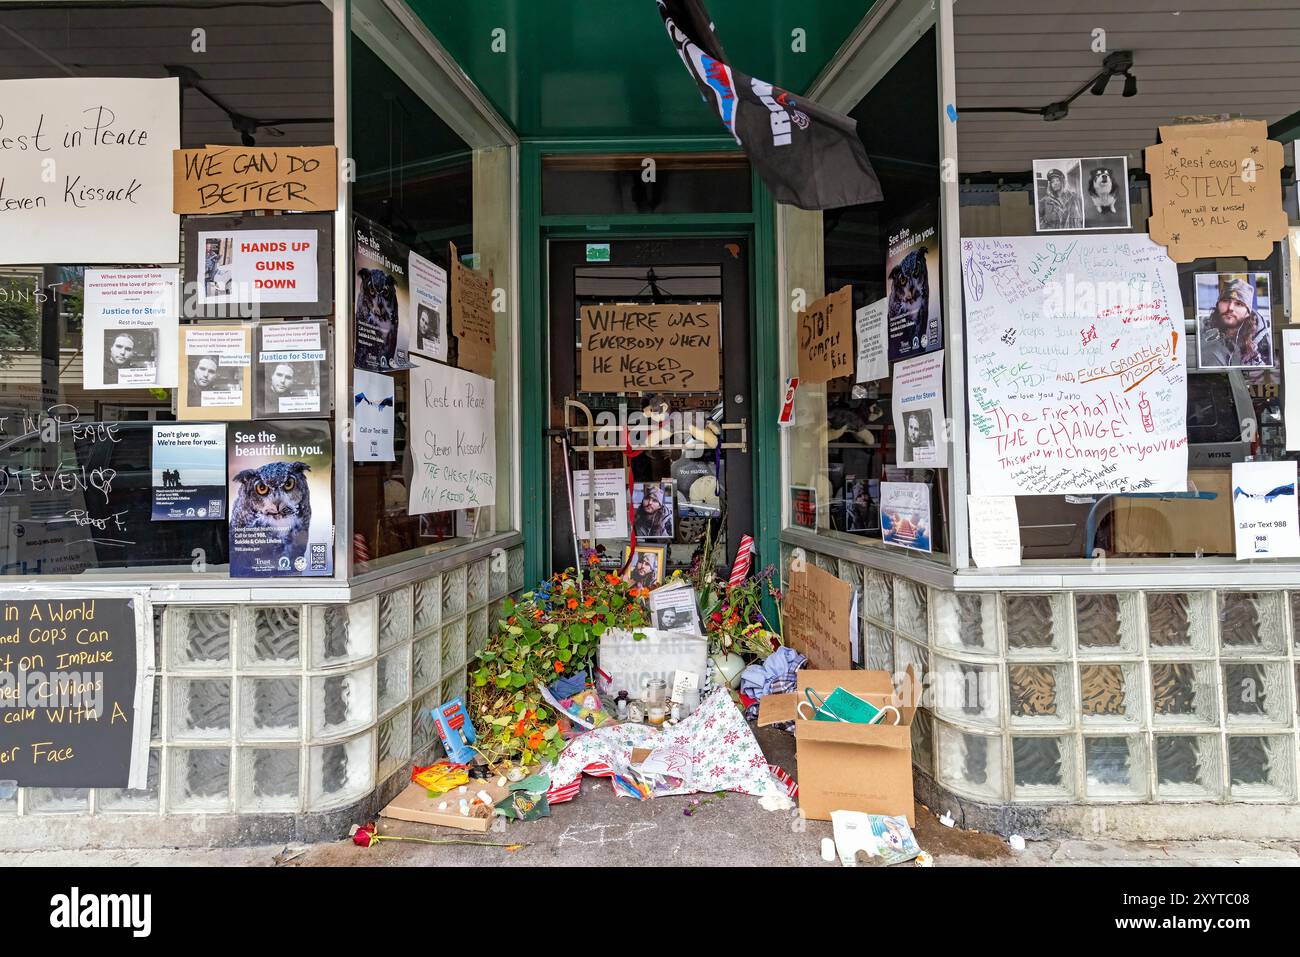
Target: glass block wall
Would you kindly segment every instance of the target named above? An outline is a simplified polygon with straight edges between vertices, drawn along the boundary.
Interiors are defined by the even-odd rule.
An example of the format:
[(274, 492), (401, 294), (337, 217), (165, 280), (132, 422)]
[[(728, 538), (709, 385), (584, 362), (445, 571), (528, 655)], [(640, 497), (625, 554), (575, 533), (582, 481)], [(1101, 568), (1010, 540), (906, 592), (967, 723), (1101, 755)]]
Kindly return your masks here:
[[(955, 796), (991, 804), (1197, 802), (1297, 802), (1297, 689), (1300, 685), (1300, 590), (965, 592), (945, 590), (825, 555), (805, 553), (805, 558), (861, 589), (860, 659), (869, 667), (900, 675), (910, 663), (923, 683), (924, 695), (913, 729), (914, 765)], [(784, 547), (782, 565), (788, 576), (793, 549)]]
[(516, 547), (347, 604), (155, 606), (156, 649), (153, 719), (147, 790), (21, 788), (0, 796), (0, 815), (76, 815), (298, 815), (344, 809), (371, 796), (413, 759), (424, 761), (440, 749), (428, 710), (465, 691), (466, 664), (483, 648), (505, 597), (523, 588), (524, 550)]

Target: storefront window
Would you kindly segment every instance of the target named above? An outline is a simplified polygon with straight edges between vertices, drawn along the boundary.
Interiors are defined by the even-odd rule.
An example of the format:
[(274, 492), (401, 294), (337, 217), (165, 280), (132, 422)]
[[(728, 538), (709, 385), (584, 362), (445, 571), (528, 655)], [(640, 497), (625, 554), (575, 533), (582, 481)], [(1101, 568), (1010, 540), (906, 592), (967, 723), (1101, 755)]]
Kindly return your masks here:
[[(396, 356), (379, 340), (370, 356), (358, 345), (357, 359), (372, 367), (353, 371), (354, 427), (363, 441), (390, 400), (392, 410), (386, 447), (370, 455), (358, 451), (353, 468), (354, 571), (361, 574), (513, 529), (513, 355), (511, 287), (513, 224), (511, 204), (513, 167), (511, 148), (467, 133), (464, 123), (435, 111), (430, 105), (428, 65), (422, 76), (415, 69), (425, 56), (412, 40), (373, 31), (368, 17), (352, 38), (350, 95), (357, 176), (353, 194), (353, 256), (357, 285), (350, 308), (358, 331), (382, 323), (389, 276), (396, 280), (397, 325), (405, 324)], [(413, 372), (404, 366), (436, 364), (478, 372), (493, 380), (496, 423), (496, 479), (493, 495), (477, 507), (424, 509), (411, 503), (415, 454), (426, 436), (412, 409)], [(453, 249), (458, 263), (474, 272), (487, 287), (495, 330), (494, 350), (488, 360), (470, 356), (460, 317), (449, 307)], [(421, 281), (420, 268), (436, 287), (437, 307), (414, 291)], [(403, 43), (398, 56), (384, 44)]]
[[(897, 371), (928, 364), (941, 387), (944, 375), (942, 281), (939, 242), (939, 143), (934, 30), (930, 30), (905, 52), (851, 111), (881, 185), (883, 202), (813, 213), (784, 209), (784, 243), (789, 291), (809, 302), (847, 287), (855, 318), (865, 309), (880, 318), (881, 364), (874, 370), (852, 366), (825, 384), (800, 384), (796, 393), (794, 423), (787, 431), (789, 458), (787, 526), (861, 544), (902, 549), (915, 556), (943, 558), (948, 549), (948, 476), (946, 467), (947, 411), (942, 390), (925, 405), (895, 405)], [(787, 330), (787, 353), (799, 355), (799, 315)], [(853, 330), (854, 346), (862, 342), (863, 329)], [(791, 374), (801, 374), (795, 361)]]
[[(176, 344), (150, 329), (111, 328), (103, 319), (110, 312), (88, 303), (87, 263), (74, 260), (0, 266), (0, 574), (15, 576), (161, 571), (171, 574), (226, 574), (229, 568), (226, 512), (199, 520), (156, 520), (154, 426), (176, 420), (176, 388), (163, 386), (176, 375)], [(0, 50), (5, 80), (34, 80), (56, 84), (80, 77), (178, 79), (179, 103), (161, 102), (164, 124), (179, 114), (180, 148), (226, 143), (264, 144), (282, 137), (294, 145), (314, 146), (334, 143), (331, 14), (323, 4), (272, 3), (204, 8), (205, 44), (196, 43), (194, 7), (187, 4), (120, 5), (5, 4)], [(17, 194), (33, 161), (12, 146), (36, 131), (18, 129), (23, 116), (45, 111), (48, 137), (64, 105), (51, 85), (41, 104), (0, 102), (6, 140), (0, 163), (0, 210), (22, 212), (28, 199)], [(101, 125), (80, 135), (95, 136), (106, 154), (141, 142), (141, 129), (126, 129), (123, 117), (97, 111)], [(176, 269), (177, 262), (112, 262), (113, 270)], [(26, 236), (78, 248), (74, 228), (48, 237)], [(57, 169), (58, 190), (104, 185), (64, 181), (65, 170)], [(198, 327), (182, 296), (181, 330)], [(123, 216), (120, 240), (148, 244), (151, 237), (132, 236)], [(123, 187), (146, 174), (128, 167)], [(224, 456), (214, 486), (225, 486)], [(104, 196), (87, 192), (77, 202), (92, 203)], [(125, 97), (118, 101), (134, 110), (138, 102)], [(328, 288), (332, 269), (319, 278)], [(105, 157), (105, 172), (119, 161)], [(14, 230), (12, 215), (0, 228)], [(1, 258), (13, 262), (22, 252)]]
[[(1271, 139), (1284, 141), (1288, 157), (1300, 126), (1295, 121), (1295, 98), (1284, 78), (1300, 63), (1293, 51), (1270, 47), (1266, 62), (1259, 60), (1261, 36), (1298, 24), (1294, 11), (1259, 12), (1261, 20), (1235, 25), (1208, 11), (1183, 10), (1167, 29), (1141, 33), (1140, 43), (1113, 29), (1098, 48), (1095, 10), (1085, 3), (1058, 1), (1016, 13), (1015, 33), (989, 28), (1005, 11), (956, 5), (955, 16), (961, 238), (1056, 237), (1063, 257), (1076, 241), (1124, 260), (1127, 237), (1151, 232), (1152, 188), (1148, 148), (1168, 139), (1160, 130), (1206, 120), (1262, 119)], [(1174, 318), (1184, 337), (1186, 373), (1186, 420), (1172, 423), (1176, 442), (1185, 427), (1187, 492), (1144, 493), (1136, 480), (1111, 493), (1016, 495), (1021, 543), (1025, 562), (1071, 560), (1269, 557), (1241, 555), (1233, 515), (1241, 491), (1233, 477), (1233, 464), (1295, 461), (1287, 446), (1286, 397), (1283, 327), (1294, 320), (1288, 243), (1275, 241), (1258, 251), (1245, 241), (1213, 255), (1167, 263), (1182, 309)], [(1109, 316), (1108, 309), (1140, 309), (1119, 296), (1114, 305), (1065, 302), (1080, 315), (1078, 339), (1048, 343), (1064, 371), (1090, 350), (1088, 316)], [(1101, 275), (1120, 277), (1125, 268), (1093, 259), (1092, 276), (1071, 262), (1064, 284), (1067, 297)], [(1284, 170), (1285, 210), (1291, 227), (1298, 224), (1293, 160)], [(1212, 35), (1222, 69), (1207, 74), (1198, 38)], [(1277, 193), (1277, 171), (1260, 168), (1259, 187)], [(1115, 401), (1152, 401), (1142, 392), (1154, 379), (1134, 390), (1124, 389)], [(966, 376), (984, 376), (987, 364), (968, 360)], [(1226, 178), (1227, 189), (1246, 189), (1246, 179)], [(1077, 35), (1062, 31), (1062, 22), (1080, 22)], [(971, 474), (971, 493), (980, 493), (981, 474)], [(1030, 358), (1036, 369), (1046, 371), (1050, 361)], [(1231, 240), (1238, 224), (1225, 222)], [(1116, 345), (1100, 343), (1104, 355)]]

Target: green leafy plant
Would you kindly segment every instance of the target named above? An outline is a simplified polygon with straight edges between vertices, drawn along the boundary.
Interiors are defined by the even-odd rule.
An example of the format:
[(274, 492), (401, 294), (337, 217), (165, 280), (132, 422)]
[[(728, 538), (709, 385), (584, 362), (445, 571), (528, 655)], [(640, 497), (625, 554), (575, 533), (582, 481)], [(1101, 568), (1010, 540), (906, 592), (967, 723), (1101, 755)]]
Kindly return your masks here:
[(516, 601), (508, 599), (503, 606), (504, 615), (470, 675), (470, 706), (478, 738), (478, 748), (491, 765), (517, 759), (524, 764), (556, 758), (565, 746), (555, 714), (542, 698), (541, 689), (563, 675), (589, 668), (603, 632), (612, 627), (633, 631), (637, 639), (645, 636), (634, 631), (647, 623), (647, 614), (641, 599), (646, 593), (618, 575), (604, 572), (592, 564), (581, 578), (573, 569), (557, 574)]

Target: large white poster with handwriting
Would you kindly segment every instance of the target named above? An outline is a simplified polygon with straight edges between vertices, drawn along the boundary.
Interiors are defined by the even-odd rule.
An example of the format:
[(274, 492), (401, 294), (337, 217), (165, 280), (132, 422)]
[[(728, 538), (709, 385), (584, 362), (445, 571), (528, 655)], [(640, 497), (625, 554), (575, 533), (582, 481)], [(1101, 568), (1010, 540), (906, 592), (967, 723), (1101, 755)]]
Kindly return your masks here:
[(61, 263), (165, 264), (179, 259), (179, 218), (172, 210), (172, 152), (180, 146), (180, 92), (177, 78), (156, 79), (64, 77), (60, 78), (0, 81), (0, 264)]
[(965, 293), (971, 489), (983, 495), (1088, 494), (1185, 491), (1187, 466), (1186, 397), (1186, 334), (1175, 266), (1162, 248), (1140, 233), (1124, 235), (979, 238), (962, 240), (962, 274)]
[(412, 355), (409, 407), (411, 415), (409, 446), (414, 464), (407, 513), (413, 515), (495, 505), (496, 495), (494, 380)]

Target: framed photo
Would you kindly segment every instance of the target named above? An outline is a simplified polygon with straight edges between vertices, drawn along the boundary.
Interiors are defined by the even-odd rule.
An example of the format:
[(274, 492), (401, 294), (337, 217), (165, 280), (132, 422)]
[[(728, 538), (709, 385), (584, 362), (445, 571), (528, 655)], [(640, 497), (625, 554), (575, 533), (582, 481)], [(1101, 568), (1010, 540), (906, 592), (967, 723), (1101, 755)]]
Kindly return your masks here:
[[(628, 577), (634, 586), (653, 589), (664, 581), (666, 557), (666, 545), (648, 546), (638, 545), (633, 553), (630, 547), (624, 551), (624, 561), (628, 566)], [(630, 565), (627, 561), (631, 558)]]
[(325, 214), (289, 214), (278, 216), (240, 217), (187, 217), (184, 222), (184, 278), (189, 316), (218, 319), (273, 318), (329, 315), (333, 311), (332, 250), (332, 216)]
[(1033, 161), (1034, 183), (1035, 225), (1038, 232), (1077, 231), (1131, 228), (1131, 214), (1128, 199), (1127, 157), (1122, 156), (1039, 159)]
[(1256, 369), (1273, 367), (1271, 288), (1271, 275), (1266, 272), (1244, 272), (1240, 273), (1197, 273), (1194, 277), (1196, 303), (1198, 367), (1204, 369)]
[(675, 483), (671, 478), (657, 481), (634, 483), (632, 493), (633, 515), (633, 530), (638, 539), (658, 539), (671, 540), (675, 533), (674, 513)]

